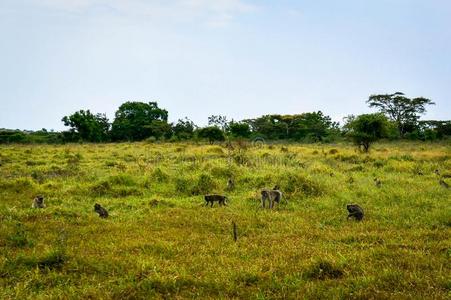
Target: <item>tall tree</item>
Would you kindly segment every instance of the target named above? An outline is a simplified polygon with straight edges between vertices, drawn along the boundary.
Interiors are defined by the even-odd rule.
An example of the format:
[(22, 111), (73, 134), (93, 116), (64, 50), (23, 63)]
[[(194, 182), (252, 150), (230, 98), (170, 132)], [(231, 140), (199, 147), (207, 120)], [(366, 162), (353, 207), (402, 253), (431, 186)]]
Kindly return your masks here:
[(177, 123), (176, 124), (172, 126), (173, 135), (177, 138), (181, 140), (191, 139), (189, 138), (193, 137), (194, 131), (197, 128), (193, 121), (185, 117), (185, 119), (179, 119)]
[(115, 119), (112, 125), (112, 136), (114, 140), (126, 140), (137, 141), (142, 140), (151, 136), (159, 137), (167, 130), (167, 126), (162, 126), (162, 122), (167, 124), (168, 115), (168, 111), (164, 109), (159, 108), (157, 102), (142, 103), (144, 102), (126, 102), (121, 105), (115, 114)]
[(368, 152), (371, 144), (380, 139), (386, 137), (388, 128), (388, 121), (384, 114), (379, 113), (374, 114), (366, 114), (360, 115), (356, 117), (352, 117), (348, 118), (348, 123), (344, 125), (347, 129), (347, 135), (351, 137), (355, 144), (362, 148), (364, 152)]
[(63, 117), (62, 120), (65, 126), (69, 126), (70, 128), (69, 132), (66, 133), (65, 137), (72, 141), (79, 140), (87, 141), (92, 142), (103, 142), (109, 140), (109, 131), (110, 125), (108, 119), (105, 114), (93, 114), (88, 110), (80, 110), (71, 115)]
[(208, 139), (211, 144), (216, 141), (224, 141), (225, 139), (224, 133), (221, 129), (216, 126), (211, 126), (207, 127), (201, 128), (197, 130), (197, 134), (199, 138)]
[(416, 126), (420, 115), (426, 113), (426, 105), (432, 105), (436, 104), (429, 99), (421, 97), (411, 99), (406, 97), (404, 93), (398, 92), (391, 94), (371, 95), (367, 101), (370, 107), (374, 107), (387, 116), (391, 121), (395, 122), (400, 136), (403, 137), (409, 128)]
[(213, 115), (209, 117), (208, 118), (208, 125), (211, 126), (215, 126), (221, 129), (225, 132), (228, 128), (228, 125), (229, 123), (226, 116), (218, 115)]
[(242, 138), (248, 138), (251, 134), (251, 132), (249, 124), (242, 122), (235, 122), (233, 121), (229, 123), (229, 127), (228, 130), (233, 137)]

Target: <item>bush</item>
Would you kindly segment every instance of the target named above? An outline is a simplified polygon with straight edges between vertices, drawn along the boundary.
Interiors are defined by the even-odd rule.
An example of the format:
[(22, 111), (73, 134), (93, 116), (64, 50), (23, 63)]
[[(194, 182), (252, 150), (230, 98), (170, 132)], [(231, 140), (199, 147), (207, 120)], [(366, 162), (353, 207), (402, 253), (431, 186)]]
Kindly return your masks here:
[(214, 188), (216, 187), (215, 183), (210, 175), (206, 174), (201, 174), (198, 179), (197, 183), (192, 190), (191, 194), (196, 195), (200, 195), (204, 194), (211, 193)]

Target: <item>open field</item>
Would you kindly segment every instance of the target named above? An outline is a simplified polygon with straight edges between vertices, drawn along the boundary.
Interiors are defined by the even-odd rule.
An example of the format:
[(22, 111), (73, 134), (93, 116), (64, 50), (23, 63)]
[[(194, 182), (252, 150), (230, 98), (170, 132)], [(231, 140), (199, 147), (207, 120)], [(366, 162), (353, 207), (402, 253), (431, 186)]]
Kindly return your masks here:
[[(441, 186), (434, 169), (451, 175), (451, 144), (414, 143), (376, 144), (369, 155), (359, 153), (350, 145), (279, 145), (258, 147), (234, 145), (234, 151), (217, 145), (128, 143), (124, 144), (40, 146), (0, 145), (0, 299), (78, 298), (131, 299), (150, 298), (253, 298), (258, 299), (323, 298), (426, 298), (445, 299), (451, 297), (451, 190)], [(259, 189), (279, 184), (289, 203), (283, 203), (271, 211), (259, 207)], [(203, 193), (226, 193), (230, 199), (228, 207), (203, 207)], [(347, 203), (358, 203), (366, 210), (363, 222), (347, 221)], [(45, 196), (47, 209), (31, 209), (32, 198), (39, 193)], [(101, 220), (93, 210), (94, 203), (100, 203), (109, 210), (110, 218)], [(228, 177), (235, 178), (235, 191), (225, 191)], [(238, 225), (238, 241), (233, 241), (232, 220)], [(375, 176), (382, 181), (381, 188), (373, 184)]]

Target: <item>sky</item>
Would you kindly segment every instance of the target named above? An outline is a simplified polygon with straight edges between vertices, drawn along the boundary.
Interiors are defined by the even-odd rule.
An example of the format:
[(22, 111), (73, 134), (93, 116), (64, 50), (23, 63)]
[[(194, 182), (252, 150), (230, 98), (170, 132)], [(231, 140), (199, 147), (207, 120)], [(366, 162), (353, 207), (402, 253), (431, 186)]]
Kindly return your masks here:
[(88, 109), (95, 113), (106, 113), (112, 122), (116, 109), (126, 101), (157, 101), (159, 106), (168, 110), (171, 123), (187, 116), (199, 125), (206, 125), (209, 115), (225, 115), (230, 119), (239, 120), (269, 114), (295, 114), (321, 110), (337, 122), (347, 115), (372, 112), (365, 102), (371, 94), (403, 92), (409, 97), (427, 97), (435, 102), (423, 119), (451, 120), (451, 1), (446, 0), (232, 0), (0, 0), (0, 128), (37, 130), (42, 128), (63, 130), (62, 117), (81, 109)]

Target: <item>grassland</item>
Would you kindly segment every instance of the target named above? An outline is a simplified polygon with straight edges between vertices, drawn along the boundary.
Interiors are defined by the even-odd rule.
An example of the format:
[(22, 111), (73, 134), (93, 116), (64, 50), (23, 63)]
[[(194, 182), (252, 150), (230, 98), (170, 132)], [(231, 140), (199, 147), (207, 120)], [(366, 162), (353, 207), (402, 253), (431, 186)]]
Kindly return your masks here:
[[(235, 145), (233, 150), (217, 145), (133, 143), (128, 144), (37, 146), (16, 145), (0, 146), (0, 299), (91, 298), (95, 299), (210, 298), (292, 299), (296, 298), (415, 299), (422, 298), (449, 299), (451, 295), (451, 190), (440, 186), (434, 170), (451, 173), (451, 144), (416, 143), (376, 144), (369, 155), (359, 153), (350, 145), (282, 145), (265, 146)], [(259, 189), (279, 184), (289, 202), (271, 211), (259, 208)], [(231, 200), (228, 207), (203, 207), (203, 193), (226, 193)], [(345, 205), (357, 202), (367, 213), (363, 222), (347, 221)], [(31, 201), (36, 194), (45, 195), (47, 209), (31, 209)], [(100, 203), (109, 210), (110, 218), (101, 220), (93, 211), (94, 203)], [(235, 191), (225, 191), (228, 177), (234, 177), (236, 184)], [(238, 225), (238, 240), (234, 243), (232, 235), (232, 220)], [(382, 185), (379, 189), (373, 182), (374, 177), (380, 178)]]

